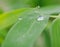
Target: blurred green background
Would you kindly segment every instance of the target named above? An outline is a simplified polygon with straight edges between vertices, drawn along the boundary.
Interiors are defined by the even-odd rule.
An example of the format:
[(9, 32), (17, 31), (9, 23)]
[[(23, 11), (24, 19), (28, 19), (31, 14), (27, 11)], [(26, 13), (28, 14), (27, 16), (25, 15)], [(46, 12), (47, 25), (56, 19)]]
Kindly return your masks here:
[(60, 0), (0, 0), (0, 13), (8, 11), (11, 11), (13, 9), (23, 8), (32, 7), (41, 6), (42, 7), (52, 5), (60, 5)]

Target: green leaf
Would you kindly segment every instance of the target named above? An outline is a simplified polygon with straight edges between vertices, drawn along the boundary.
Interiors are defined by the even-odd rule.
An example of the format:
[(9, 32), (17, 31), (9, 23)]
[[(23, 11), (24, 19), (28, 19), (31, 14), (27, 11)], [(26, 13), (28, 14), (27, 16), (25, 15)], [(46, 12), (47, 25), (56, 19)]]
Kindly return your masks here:
[(40, 11), (42, 12), (40, 13), (49, 14), (59, 14), (60, 12), (60, 5), (51, 5), (49, 6), (41, 7)]
[(50, 37), (47, 31), (44, 30), (40, 36), (37, 40), (34, 45), (34, 47), (51, 47), (50, 44), (50, 38), (48, 37)]
[(40, 0), (39, 4), (40, 2), (40, 6), (45, 6), (56, 5), (60, 5), (60, 0)]
[(8, 29), (3, 29), (5, 30), (0, 30), (0, 37), (5, 37), (8, 31)]
[(0, 19), (0, 30), (7, 28), (14, 24), (17, 20), (21, 13), (22, 13), (27, 10), (31, 10), (28, 8), (23, 8), (21, 9), (20, 9), (13, 11), (7, 13), (1, 14)]
[(60, 47), (60, 16), (54, 20), (50, 28), (50, 34), (51, 38), (50, 36), (51, 40), (51, 47)]
[(35, 10), (28, 11), (22, 14), (21, 15), (17, 22), (11, 29), (8, 33), (6, 38), (3, 44), (2, 43), (2, 47), (29, 47), (33, 46), (33, 45), (36, 40), (40, 35), (42, 33), (48, 22), (49, 16), (39, 13), (40, 11), (33, 9)]
[(16, 22), (21, 13), (23, 13), (25, 11), (30, 10), (30, 8), (23, 8), (21, 9), (20, 9), (6, 13), (0, 15), (0, 37), (1, 37), (5, 38), (7, 34), (7, 33), (9, 30), (7, 29), (10, 29), (12, 25)]

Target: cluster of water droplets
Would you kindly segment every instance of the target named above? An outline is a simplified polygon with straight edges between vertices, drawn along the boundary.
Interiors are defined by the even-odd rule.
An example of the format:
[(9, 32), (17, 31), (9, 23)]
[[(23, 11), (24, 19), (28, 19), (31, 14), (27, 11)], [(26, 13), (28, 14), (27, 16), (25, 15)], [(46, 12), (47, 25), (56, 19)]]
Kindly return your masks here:
[[(39, 15), (40, 15), (37, 19), (37, 21), (41, 21), (44, 20), (45, 17), (40, 13), (39, 9), (37, 10), (34, 11), (34, 12)], [(22, 20), (21, 16), (20, 18), (19, 16), (18, 20)], [(40, 6), (35, 7), (38, 8), (40, 8)], [(34, 18), (32, 17), (31, 15), (30, 19)]]
[[(39, 16), (37, 19), (37, 21), (41, 21), (44, 20), (44, 16)], [(19, 16), (18, 20), (22, 20), (21, 16), (20, 18)]]

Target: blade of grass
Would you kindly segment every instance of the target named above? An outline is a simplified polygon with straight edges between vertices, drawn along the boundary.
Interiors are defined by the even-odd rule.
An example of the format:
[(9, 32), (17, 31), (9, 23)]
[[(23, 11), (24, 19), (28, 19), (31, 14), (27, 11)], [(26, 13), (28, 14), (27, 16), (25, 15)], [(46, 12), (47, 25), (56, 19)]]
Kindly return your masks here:
[(53, 5), (49, 6), (41, 7), (40, 11), (42, 12), (40, 13), (49, 14), (59, 14), (60, 12), (60, 5)]
[(51, 47), (60, 47), (60, 16), (54, 20), (50, 28), (50, 32), (51, 40)]
[[(18, 21), (17, 22), (11, 29), (8, 34), (3, 44), (2, 43), (2, 47), (29, 47), (33, 46), (33, 45), (36, 40), (40, 35), (42, 33), (48, 22), (49, 16), (45, 15), (42, 15), (37, 13), (33, 10), (34, 11), (30, 11), (26, 12), (23, 14), (22, 15), (20, 18), (23, 18)], [(41, 20), (41, 18), (42, 18), (42, 19)]]
[(14, 24), (17, 20), (21, 13), (25, 11), (26, 10), (28, 10), (28, 8), (24, 8), (20, 9), (10, 12), (2, 14), (1, 13), (0, 20), (0, 30), (3, 29), (7, 28)]

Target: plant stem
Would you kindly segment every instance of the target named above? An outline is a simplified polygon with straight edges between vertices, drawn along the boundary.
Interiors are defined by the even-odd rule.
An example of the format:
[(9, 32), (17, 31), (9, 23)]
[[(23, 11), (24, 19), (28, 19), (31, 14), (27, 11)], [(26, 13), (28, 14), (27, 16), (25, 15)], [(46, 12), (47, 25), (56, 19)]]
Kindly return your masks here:
[(50, 18), (56, 18), (60, 16), (58, 16), (50, 16)]

